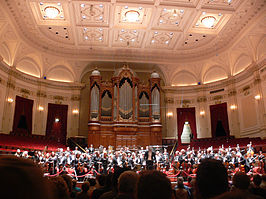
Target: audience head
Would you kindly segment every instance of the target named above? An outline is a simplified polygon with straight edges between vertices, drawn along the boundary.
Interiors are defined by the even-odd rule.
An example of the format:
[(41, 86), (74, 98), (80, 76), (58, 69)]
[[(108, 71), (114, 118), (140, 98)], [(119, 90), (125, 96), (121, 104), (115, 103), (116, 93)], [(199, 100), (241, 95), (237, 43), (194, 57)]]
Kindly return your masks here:
[(73, 188), (76, 187), (77, 182), (78, 181), (74, 179), (73, 181), (72, 179), (72, 186)]
[(117, 188), (118, 183), (118, 179), (123, 172), (128, 171), (128, 170), (129, 169), (125, 168), (116, 167), (113, 175), (112, 180), (113, 189), (116, 191), (118, 191), (118, 186)]
[(66, 184), (68, 188), (70, 194), (72, 191), (73, 183), (72, 185), (73, 181), (72, 183), (72, 178), (68, 175), (66, 174), (65, 174), (61, 175), (61, 176), (66, 183)]
[(118, 179), (118, 189), (119, 193), (135, 194), (137, 185), (138, 178), (138, 174), (135, 173), (137, 172), (130, 171), (126, 171), (122, 173)]
[(105, 187), (109, 189), (110, 188), (112, 187), (112, 183), (113, 173), (110, 172), (106, 177), (105, 180)]
[(18, 158), (15, 156), (2, 156), (0, 159), (0, 170), (1, 182), (0, 187), (1, 197), (4, 198), (15, 199), (19, 198), (36, 199), (36, 198), (40, 199), (44, 199), (51, 198), (48, 186), (47, 179), (43, 177), (43, 174), (40, 168), (35, 165), (33, 161), (26, 159)]
[(164, 173), (154, 170), (150, 170), (152, 171), (145, 171), (140, 174), (140, 176), (137, 187), (137, 198), (140, 199), (162, 199), (162, 198), (166, 199), (170, 199), (172, 195), (172, 192), (171, 183)]
[(83, 192), (87, 192), (88, 191), (90, 187), (90, 183), (88, 182), (84, 182), (81, 187), (82, 191)]
[(49, 180), (52, 193), (53, 193), (54, 199), (69, 199), (69, 190), (65, 181), (62, 177), (58, 176), (59, 177), (51, 177)]
[(184, 183), (183, 185), (184, 180), (183, 177), (178, 177), (177, 180), (177, 184), (178, 188), (184, 188)]
[(262, 177), (262, 181), (260, 187), (264, 189), (266, 189), (266, 174), (263, 174)]
[(260, 199), (262, 198), (255, 195), (250, 194), (245, 192), (239, 191), (230, 191), (232, 192), (227, 192), (214, 198), (215, 199)]
[(258, 175), (254, 175), (253, 180), (254, 185), (258, 187), (259, 187), (262, 181), (262, 177), (261, 176), (257, 174)]
[(197, 171), (196, 180), (196, 192), (197, 198), (209, 198), (217, 196), (227, 191), (228, 189), (228, 178), (227, 171), (225, 167), (222, 163), (221, 161), (212, 159), (204, 159), (198, 167)]
[(96, 184), (96, 180), (93, 178), (89, 178), (88, 182), (89, 182), (91, 187), (95, 186)]
[(233, 177), (233, 185), (238, 189), (243, 190), (247, 190), (249, 187), (250, 183), (250, 179), (245, 173), (241, 172), (237, 172)]
[(106, 178), (106, 176), (104, 175), (97, 175), (96, 178), (97, 183), (98, 181), (99, 186), (104, 186)]

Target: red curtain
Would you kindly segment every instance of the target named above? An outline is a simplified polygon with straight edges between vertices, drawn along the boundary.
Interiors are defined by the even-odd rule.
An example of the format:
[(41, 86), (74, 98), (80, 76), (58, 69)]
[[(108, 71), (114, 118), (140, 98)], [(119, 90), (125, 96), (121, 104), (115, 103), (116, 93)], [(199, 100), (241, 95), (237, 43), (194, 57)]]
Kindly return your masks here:
[(55, 140), (60, 143), (64, 144), (66, 143), (67, 127), (67, 119), (68, 105), (66, 105), (50, 104), (49, 102), (48, 107), (48, 111), (46, 129), (46, 136)]
[(195, 139), (197, 138), (196, 125), (195, 108), (193, 107), (191, 108), (177, 108), (177, 117), (178, 135), (178, 144), (180, 147), (181, 143), (181, 136), (185, 122), (188, 121), (190, 125), (191, 131), (193, 135), (193, 139)]
[(16, 96), (15, 107), (15, 111), (13, 123), (13, 133), (16, 134), (31, 134), (32, 132), (32, 114), (33, 104), (33, 100), (27, 99), (22, 97)]
[(211, 105), (210, 108), (211, 118), (211, 122), (212, 138), (217, 137), (216, 132), (217, 127), (219, 124), (220, 123), (225, 132), (225, 136), (229, 136), (230, 135), (229, 128), (228, 120), (227, 109), (227, 103), (221, 103), (223, 104)]

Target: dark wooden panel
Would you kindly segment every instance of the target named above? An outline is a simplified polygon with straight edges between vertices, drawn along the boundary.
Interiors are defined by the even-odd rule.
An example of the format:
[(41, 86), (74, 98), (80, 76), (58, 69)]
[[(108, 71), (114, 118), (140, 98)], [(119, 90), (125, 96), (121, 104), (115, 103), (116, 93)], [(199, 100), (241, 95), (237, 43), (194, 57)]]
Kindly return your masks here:
[(88, 145), (92, 144), (96, 147), (103, 145), (104, 147), (108, 147), (110, 145), (116, 147), (114, 148), (119, 148), (123, 146), (127, 146), (131, 147), (136, 146), (142, 146), (144, 147), (150, 145), (161, 145), (162, 143), (161, 127), (159, 126), (154, 127), (146, 126), (141, 126), (141, 125), (134, 127), (113, 126), (95, 125), (96, 126), (91, 125), (89, 129), (88, 136)]

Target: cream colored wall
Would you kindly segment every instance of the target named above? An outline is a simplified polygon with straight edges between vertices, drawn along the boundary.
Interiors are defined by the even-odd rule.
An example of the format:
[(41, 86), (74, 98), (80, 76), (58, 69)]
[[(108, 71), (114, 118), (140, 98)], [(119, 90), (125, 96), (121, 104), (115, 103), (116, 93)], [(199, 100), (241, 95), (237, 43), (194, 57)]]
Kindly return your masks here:
[[(219, 82), (202, 85), (183, 87), (164, 87), (166, 95), (165, 102), (166, 100), (166, 112), (173, 112), (173, 117), (166, 116), (166, 124), (167, 134), (163, 138), (175, 138), (177, 135), (177, 122), (176, 109), (182, 107), (195, 107), (196, 111), (196, 118), (197, 134), (198, 138), (206, 138), (211, 137), (210, 105), (227, 102), (228, 121), (229, 123), (230, 135), (237, 137), (266, 137), (266, 113), (265, 109), (266, 85), (266, 65), (264, 60), (261, 62), (251, 66), (246, 70), (236, 76), (232, 76), (226, 80), (219, 81)], [(224, 89), (224, 91), (212, 94), (209, 92), (220, 89)], [(231, 110), (230, 105), (236, 105), (236, 110)], [(262, 97), (258, 100), (254, 99), (256, 95), (260, 95)], [(200, 115), (200, 111), (205, 111), (205, 115)], [(249, 88), (246, 90), (242, 90), (245, 88)]]
[[(36, 78), (22, 73), (18, 71), (14, 68), (12, 69), (8, 65), (1, 61), (0, 64), (0, 76), (1, 80), (0, 87), (0, 133), (4, 133), (8, 134), (12, 130), (14, 114), (15, 105), (15, 100), (16, 96), (24, 97), (30, 99), (34, 101), (33, 107), (33, 111), (32, 134), (45, 135), (46, 129), (46, 125), (48, 109), (48, 103), (61, 104), (68, 105), (67, 132), (67, 137), (70, 137), (78, 135), (79, 129), (79, 114), (72, 114), (73, 109), (80, 109), (80, 90), (83, 84), (71, 83), (67, 83), (57, 82)], [(7, 98), (12, 98), (14, 102), (11, 103), (7, 102)], [(45, 109), (41, 112), (37, 107), (41, 106)], [(36, 94), (39, 92), (43, 93), (43, 96)], [(24, 88), (26, 91), (22, 92)]]

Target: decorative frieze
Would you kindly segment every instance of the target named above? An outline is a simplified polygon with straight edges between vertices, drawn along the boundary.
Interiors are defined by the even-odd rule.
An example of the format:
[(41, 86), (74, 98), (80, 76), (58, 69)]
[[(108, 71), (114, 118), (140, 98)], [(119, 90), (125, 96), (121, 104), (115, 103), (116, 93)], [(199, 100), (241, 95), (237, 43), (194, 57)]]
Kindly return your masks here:
[(64, 101), (64, 97), (62, 96), (53, 96), (54, 101), (55, 100), (59, 100)]
[(170, 97), (166, 97), (165, 99), (165, 103), (170, 104), (174, 104), (174, 98)]
[(24, 94), (30, 95), (30, 91), (28, 89), (22, 88), (21, 87), (20, 92)]
[(80, 101), (80, 95), (72, 95), (71, 97), (71, 101)]
[(36, 97), (41, 97), (46, 98), (47, 97), (46, 92), (38, 90), (36, 94), (38, 96)]
[(237, 93), (236, 90), (230, 90), (228, 93), (228, 95), (229, 97), (234, 96), (236, 96)]
[(216, 101), (219, 100), (223, 99), (223, 96), (222, 95), (219, 95), (212, 97), (212, 100)]
[(201, 96), (197, 98), (197, 102), (199, 103), (204, 102), (208, 101), (207, 100), (206, 96)]

